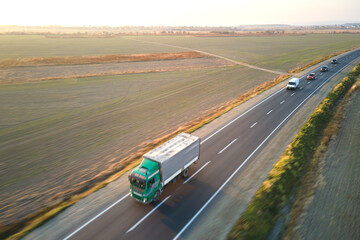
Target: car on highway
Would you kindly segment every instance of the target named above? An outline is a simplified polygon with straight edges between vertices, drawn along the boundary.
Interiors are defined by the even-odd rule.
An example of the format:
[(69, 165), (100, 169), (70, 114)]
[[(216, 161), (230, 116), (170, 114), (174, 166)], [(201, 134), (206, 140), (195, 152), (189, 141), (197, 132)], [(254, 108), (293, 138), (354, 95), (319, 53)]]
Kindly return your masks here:
[(316, 78), (316, 77), (315, 73), (311, 73), (307, 75), (307, 80), (315, 80)]
[(299, 83), (299, 78), (291, 78), (288, 83), (287, 85), (287, 89), (292, 90), (290, 89), (294, 90), (298, 87)]
[(320, 72), (327, 72), (328, 71), (328, 67), (327, 66), (323, 66), (320, 68)]
[(338, 63), (337, 59), (332, 59), (331, 62), (331, 64), (337, 64)]

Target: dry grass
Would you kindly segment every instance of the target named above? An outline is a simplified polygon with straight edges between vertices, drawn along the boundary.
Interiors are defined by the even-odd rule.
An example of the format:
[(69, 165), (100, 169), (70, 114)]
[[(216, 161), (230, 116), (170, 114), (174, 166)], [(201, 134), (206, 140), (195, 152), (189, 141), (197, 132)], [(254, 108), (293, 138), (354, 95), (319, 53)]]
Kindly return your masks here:
[(32, 66), (57, 65), (85, 64), (102, 63), (130, 62), (137, 61), (147, 61), (168, 60), (181, 59), (196, 58), (207, 57), (207, 55), (196, 52), (176, 52), (174, 53), (162, 53), (140, 54), (121, 54), (113, 55), (91, 56), (80, 56), (58, 57), (37, 57), (25, 58), (11, 59), (0, 61), (0, 67), (9, 67)]

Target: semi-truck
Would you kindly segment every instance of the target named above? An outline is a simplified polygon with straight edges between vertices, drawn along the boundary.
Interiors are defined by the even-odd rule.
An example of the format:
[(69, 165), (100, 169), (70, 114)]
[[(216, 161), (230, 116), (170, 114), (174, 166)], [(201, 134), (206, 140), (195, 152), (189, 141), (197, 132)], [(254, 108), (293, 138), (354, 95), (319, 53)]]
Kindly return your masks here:
[(199, 159), (200, 149), (200, 138), (196, 136), (186, 133), (181, 133), (173, 138), (147, 153), (143, 155), (142, 163), (134, 169), (129, 176), (130, 188), (130, 195), (136, 200), (143, 203), (149, 203), (157, 201), (164, 188), (170, 181), (175, 182), (180, 177), (187, 177), (189, 170), (189, 166)]

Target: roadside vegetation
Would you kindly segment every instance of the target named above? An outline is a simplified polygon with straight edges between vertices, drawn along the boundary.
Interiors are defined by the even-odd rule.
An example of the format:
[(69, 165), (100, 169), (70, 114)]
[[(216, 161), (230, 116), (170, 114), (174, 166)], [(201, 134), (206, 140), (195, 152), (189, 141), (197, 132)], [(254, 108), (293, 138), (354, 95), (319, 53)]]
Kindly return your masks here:
[(358, 65), (332, 90), (310, 117), (288, 147), (270, 172), (267, 178), (257, 192), (245, 211), (241, 216), (229, 234), (227, 239), (266, 239), (275, 222), (279, 215), (280, 211), (287, 202), (290, 196), (298, 186), (300, 180), (304, 175), (308, 168), (309, 162), (321, 140), (324, 130), (333, 116), (335, 110), (339, 102), (353, 85), (360, 73), (360, 65)]

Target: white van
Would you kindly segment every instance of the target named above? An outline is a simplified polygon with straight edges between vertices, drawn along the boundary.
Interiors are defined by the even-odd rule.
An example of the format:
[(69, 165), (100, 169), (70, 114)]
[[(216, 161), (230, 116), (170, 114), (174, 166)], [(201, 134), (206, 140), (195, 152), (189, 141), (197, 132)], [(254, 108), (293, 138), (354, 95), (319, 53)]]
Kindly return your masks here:
[(298, 87), (299, 83), (299, 78), (291, 78), (288, 83), (287, 85), (287, 89), (296, 89)]

